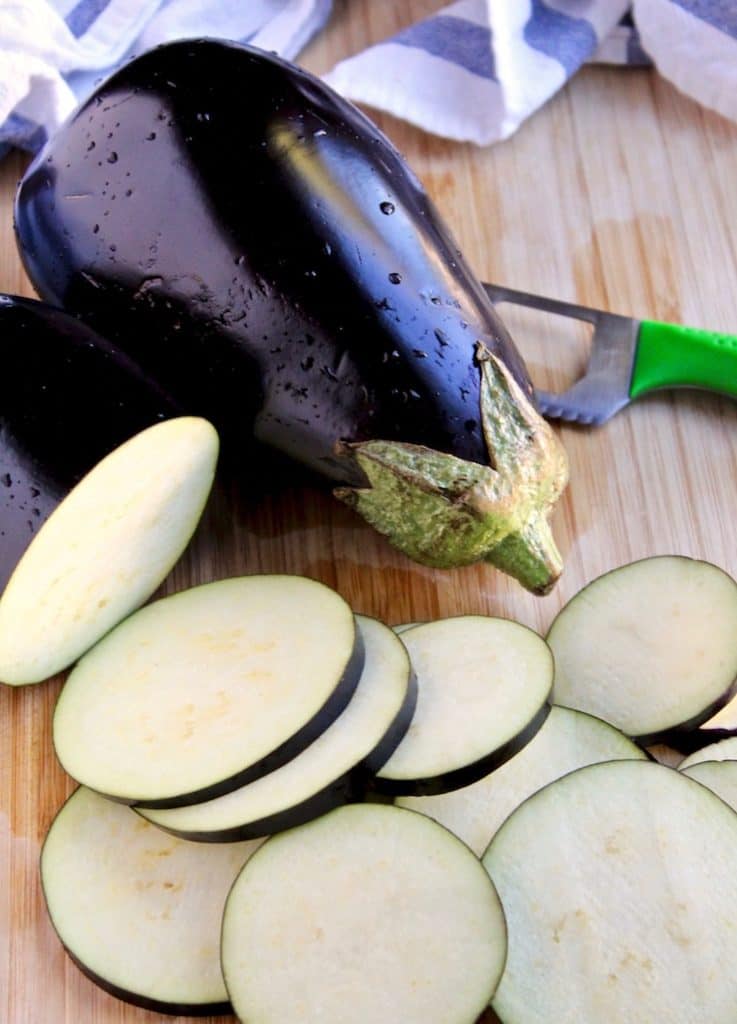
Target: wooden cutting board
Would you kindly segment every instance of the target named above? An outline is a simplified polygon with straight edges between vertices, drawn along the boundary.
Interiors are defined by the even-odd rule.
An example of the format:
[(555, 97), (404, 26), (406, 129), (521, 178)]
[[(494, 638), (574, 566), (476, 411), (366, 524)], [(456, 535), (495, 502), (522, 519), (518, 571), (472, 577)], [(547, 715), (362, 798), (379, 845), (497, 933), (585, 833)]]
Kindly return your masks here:
[[(737, 127), (695, 105), (650, 71), (596, 67), (583, 70), (570, 85), (508, 141), (483, 150), (434, 138), (385, 116), (376, 118), (419, 175), (445, 216), (471, 265), (486, 279), (611, 310), (737, 332)], [(643, 400), (600, 429), (560, 428), (571, 462), (571, 483), (553, 523), (568, 568), (554, 594), (539, 600), (485, 566), (440, 573), (411, 564), (325, 493), (297, 488), (274, 495), (216, 493), (193, 544), (161, 592), (238, 573), (285, 572), (308, 574), (338, 589), (358, 610), (391, 623), (464, 613), (511, 616), (543, 632), (563, 602), (594, 576), (627, 560), (670, 552), (708, 559), (737, 575), (737, 403), (702, 393), (682, 392)], [(66, 959), (46, 917), (38, 879), (39, 848), (50, 821), (72, 786), (55, 761), (50, 738), (50, 718), (61, 680), (21, 690), (0, 687), (0, 1020), (11, 1024), (139, 1024), (165, 1018), (126, 1006), (96, 989)], [(302, 58), (317, 73), (442, 5), (436, 0), (353, 0), (337, 4), (331, 26)], [(510, 315), (506, 316), (539, 386), (560, 388), (574, 378), (585, 362), (586, 338), (574, 325), (560, 326)], [(32, 295), (15, 250), (11, 223), (12, 193), (26, 161), (15, 155), (0, 164), (0, 291)]]

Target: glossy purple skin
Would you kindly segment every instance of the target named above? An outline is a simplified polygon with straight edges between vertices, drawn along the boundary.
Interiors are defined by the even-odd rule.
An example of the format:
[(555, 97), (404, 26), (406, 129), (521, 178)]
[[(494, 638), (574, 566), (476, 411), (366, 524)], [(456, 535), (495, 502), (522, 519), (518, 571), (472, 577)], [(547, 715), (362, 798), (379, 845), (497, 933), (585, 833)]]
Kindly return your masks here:
[(179, 407), (128, 358), (73, 317), (33, 300), (0, 295), (0, 364), (3, 382), (0, 409), (0, 593), (35, 533), (71, 487), (105, 455), (140, 430), (179, 413)]
[(331, 478), (349, 482), (356, 470), (335, 448), (338, 440), (392, 439), (424, 444), (475, 462), (489, 462), (480, 426), (479, 373), (474, 356), (477, 339), (501, 356), (530, 396), (532, 388), (516, 348), (424, 190), (390, 143), (366, 117), (316, 78), (261, 50), (210, 40), (177, 42), (146, 53), (115, 74), (52, 139), (21, 182), (16, 205), (16, 235), (27, 271), (41, 295), (77, 313), (129, 353), (189, 409), (213, 420), (231, 453), (241, 456), (253, 436)]

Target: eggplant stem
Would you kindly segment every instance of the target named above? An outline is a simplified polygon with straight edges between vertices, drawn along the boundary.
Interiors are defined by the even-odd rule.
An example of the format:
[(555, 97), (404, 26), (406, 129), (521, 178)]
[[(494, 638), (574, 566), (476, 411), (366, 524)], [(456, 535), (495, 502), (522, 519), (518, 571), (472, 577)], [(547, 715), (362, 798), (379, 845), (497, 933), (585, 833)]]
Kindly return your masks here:
[(548, 524), (549, 513), (567, 483), (567, 460), (560, 442), (513, 378), (504, 364), (480, 344), (476, 355), (481, 371), (481, 411), (484, 433), (494, 469), (419, 445), (388, 441), (368, 441), (344, 446), (366, 477), (368, 488), (338, 488), (334, 494), (352, 507), (393, 544), (414, 560), (436, 568), (449, 568), (486, 560), (513, 577), (534, 594), (548, 593), (562, 572), (562, 563)]
[(543, 596), (550, 592), (562, 572), (562, 561), (551, 532), (547, 519), (543, 516), (528, 522), (523, 530), (511, 533), (489, 553), (486, 559), (498, 569), (511, 575), (522, 582), (527, 589), (539, 596)]

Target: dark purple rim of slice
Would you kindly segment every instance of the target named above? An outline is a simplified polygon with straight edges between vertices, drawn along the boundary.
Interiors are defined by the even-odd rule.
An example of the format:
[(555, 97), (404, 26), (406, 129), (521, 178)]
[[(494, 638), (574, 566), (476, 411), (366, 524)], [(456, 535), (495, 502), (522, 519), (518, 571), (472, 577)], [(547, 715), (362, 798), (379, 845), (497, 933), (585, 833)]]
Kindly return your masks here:
[(356, 629), (353, 650), (344, 668), (342, 676), (327, 700), (311, 719), (295, 733), (259, 761), (234, 775), (192, 792), (167, 798), (144, 800), (111, 796), (105, 793), (99, 794), (120, 803), (139, 806), (143, 808), (168, 809), (205, 802), (228, 793), (258, 779), (284, 765), (304, 750), (325, 731), (347, 706), (357, 686), (363, 669), (365, 658), (364, 646), (360, 631)]
[(518, 733), (486, 755), (473, 763), (437, 775), (414, 779), (393, 779), (376, 776), (371, 782), (371, 788), (377, 793), (389, 796), (427, 796), (438, 795), (468, 786), (489, 774), (512, 758), (530, 742), (545, 722), (551, 709), (551, 704), (547, 700)]
[(374, 772), (386, 762), (408, 731), (416, 707), (418, 691), (416, 677), (411, 672), (405, 699), (378, 745), (363, 760), (323, 788), (304, 800), (290, 807), (256, 820), (218, 830), (209, 831), (178, 829), (155, 822), (151, 823), (177, 837), (197, 842), (234, 842), (268, 836), (308, 822), (340, 806), (363, 801), (367, 791), (372, 784)]

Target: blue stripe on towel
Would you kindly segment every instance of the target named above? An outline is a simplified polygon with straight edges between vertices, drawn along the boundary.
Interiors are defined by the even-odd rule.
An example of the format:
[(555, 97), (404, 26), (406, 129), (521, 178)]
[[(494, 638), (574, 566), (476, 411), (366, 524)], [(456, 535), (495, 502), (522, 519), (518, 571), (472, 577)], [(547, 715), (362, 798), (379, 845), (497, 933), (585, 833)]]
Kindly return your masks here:
[(85, 34), (100, 15), (109, 5), (110, 0), (80, 0), (69, 13), (65, 20), (68, 27), (76, 39)]
[(449, 15), (437, 15), (413, 25), (391, 38), (390, 42), (423, 50), (428, 53), (460, 66), (471, 73), (484, 78), (496, 81), (495, 70), (491, 46), (491, 33), (489, 28)]
[(732, 37), (737, 39), (737, 6), (733, 0), (672, 0), (675, 4), (708, 24)]
[(532, 0), (532, 14), (524, 29), (524, 39), (529, 46), (559, 61), (563, 66), (568, 77), (572, 76), (578, 69), (597, 49), (599, 41), (591, 24), (583, 18), (573, 17), (548, 7), (540, 0)]
[(12, 113), (0, 127), (0, 158), (10, 147), (15, 146), (32, 153), (38, 152), (46, 142), (48, 136), (45, 128), (16, 113)]

